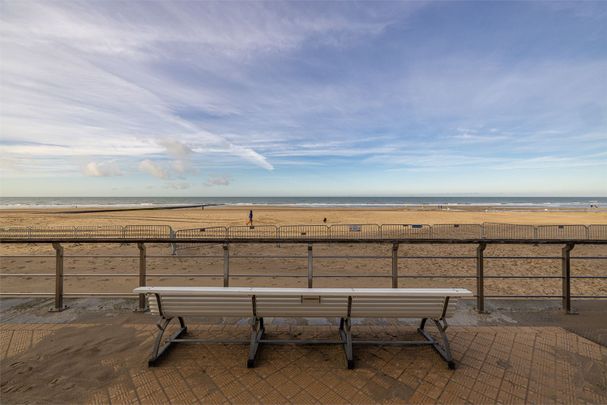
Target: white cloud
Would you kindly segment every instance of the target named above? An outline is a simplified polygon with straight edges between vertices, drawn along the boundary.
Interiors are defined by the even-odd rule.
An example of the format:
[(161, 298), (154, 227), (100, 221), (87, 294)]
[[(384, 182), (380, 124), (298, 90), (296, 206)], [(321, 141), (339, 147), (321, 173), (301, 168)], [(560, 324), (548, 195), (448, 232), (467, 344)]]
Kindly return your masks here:
[(160, 179), (168, 179), (168, 173), (165, 168), (154, 162), (148, 159), (144, 159), (146, 160), (141, 161), (138, 166), (139, 170)]
[(208, 179), (205, 183), (206, 186), (227, 186), (229, 185), (231, 180), (230, 180), (229, 176), (212, 176), (208, 178)]
[(83, 173), (87, 176), (94, 177), (102, 177), (119, 176), (123, 175), (122, 171), (117, 163), (113, 161), (101, 162), (96, 162), (92, 161), (87, 164), (83, 169)]

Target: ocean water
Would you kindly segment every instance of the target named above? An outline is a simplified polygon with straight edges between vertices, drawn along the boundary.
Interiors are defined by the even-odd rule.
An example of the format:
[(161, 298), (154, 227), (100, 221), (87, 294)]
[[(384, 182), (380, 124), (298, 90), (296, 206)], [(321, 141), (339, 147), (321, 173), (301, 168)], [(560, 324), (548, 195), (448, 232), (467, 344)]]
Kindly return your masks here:
[(607, 207), (607, 197), (0, 197), (0, 209), (35, 208), (62, 208), (129, 207), (133, 208), (140, 207), (173, 206), (213, 204), (234, 206), (245, 205), (268, 205), (314, 207), (379, 207), (434, 206), (484, 206), (507, 207), (562, 208), (589, 208), (594, 205), (603, 208)]

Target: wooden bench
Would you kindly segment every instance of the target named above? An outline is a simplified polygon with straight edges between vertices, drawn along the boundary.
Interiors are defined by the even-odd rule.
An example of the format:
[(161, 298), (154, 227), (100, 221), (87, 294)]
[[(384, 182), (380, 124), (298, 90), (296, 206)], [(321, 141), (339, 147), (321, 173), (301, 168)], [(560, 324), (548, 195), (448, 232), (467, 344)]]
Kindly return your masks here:
[[(473, 296), (467, 289), (447, 288), (282, 288), (208, 287), (138, 287), (133, 292), (147, 295), (150, 312), (161, 317), (158, 323), (159, 332), (156, 338), (149, 363), (152, 367), (173, 343), (191, 342), (206, 343), (250, 343), (247, 367), (253, 367), (259, 347), (264, 343), (339, 344), (344, 348), (348, 369), (354, 368), (352, 344), (431, 345), (448, 364), (452, 370), (455, 366), (446, 333), (448, 325), (446, 320), (453, 312), (458, 298)], [(339, 340), (300, 340), (266, 339), (264, 321), (266, 317), (339, 318)], [(365, 341), (352, 339), (352, 318), (421, 318), (421, 323), (418, 331), (425, 339), (417, 341)], [(250, 318), (251, 330), (250, 340), (217, 340), (182, 338), (188, 330), (183, 317), (231, 317)], [(163, 343), (163, 336), (172, 319), (179, 320), (180, 328)], [(426, 324), (429, 319), (438, 329), (440, 343), (426, 331)]]

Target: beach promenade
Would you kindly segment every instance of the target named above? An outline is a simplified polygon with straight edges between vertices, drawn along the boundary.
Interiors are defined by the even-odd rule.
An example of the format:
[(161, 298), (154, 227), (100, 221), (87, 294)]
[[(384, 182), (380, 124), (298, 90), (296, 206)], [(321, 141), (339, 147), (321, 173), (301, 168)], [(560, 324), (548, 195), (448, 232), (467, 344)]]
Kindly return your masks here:
[[(3, 297), (0, 301), (0, 390), (2, 403), (112, 403), (243, 403), (362, 403), (588, 403), (607, 403), (607, 305), (594, 296), (605, 296), (606, 244), (587, 238), (603, 230), (607, 219), (604, 213), (562, 212), (493, 213), (474, 211), (452, 213), (399, 210), (333, 210), (328, 232), (345, 228), (356, 235), (343, 241), (298, 240), (271, 240), (261, 243), (230, 238), (189, 246), (192, 231), (187, 231), (175, 256), (171, 254), (171, 240), (149, 239), (135, 231), (154, 223), (183, 229), (185, 221), (203, 228), (220, 225), (239, 230), (241, 209), (217, 208), (202, 211), (186, 209), (176, 218), (174, 212), (71, 214), (44, 212), (10, 212), (6, 224), (32, 228), (41, 217), (51, 229), (107, 226), (135, 232), (131, 238), (90, 242), (69, 239), (73, 233), (46, 240), (2, 243)], [(135, 311), (141, 305), (131, 293), (136, 285), (222, 285), (236, 286), (331, 287), (457, 287), (470, 289), (477, 297), (460, 301), (447, 331), (457, 368), (451, 371), (431, 347), (362, 345), (355, 348), (355, 370), (346, 370), (342, 348), (334, 345), (275, 345), (261, 348), (256, 368), (246, 369), (248, 345), (177, 345), (155, 368), (148, 368), (147, 361), (157, 329), (157, 316)], [(491, 237), (451, 236), (458, 242), (408, 239), (356, 241), (355, 237), (369, 222), (392, 223), (401, 218), (434, 225), (406, 225), (407, 231), (477, 232), (482, 222), (519, 220), (516, 230), (532, 230), (531, 239), (511, 243), (491, 243)], [(270, 338), (336, 339), (338, 319), (298, 318), (266, 319)], [(356, 340), (406, 340), (415, 338), (419, 319), (364, 319), (357, 319), (352, 328)], [(188, 338), (249, 339), (248, 319), (221, 318), (188, 318)], [(265, 209), (254, 231), (274, 228), (269, 218), (278, 218), (277, 228), (290, 230), (289, 223), (303, 223), (298, 229), (320, 229), (315, 218), (321, 212), (312, 210)], [(573, 232), (573, 238), (533, 240), (533, 232), (546, 232)], [(564, 280), (570, 280), (573, 315), (565, 313)], [(48, 312), (57, 305), (56, 285), (61, 285), (60, 307), (67, 306), (62, 312)], [(571, 279), (564, 277), (563, 263), (567, 263)], [(445, 218), (452, 218), (450, 227), (439, 226)], [(487, 300), (478, 300), (481, 285)]]
[[(565, 315), (555, 303), (535, 301), (501, 301), (488, 307), (489, 314), (477, 314), (471, 301), (461, 302), (448, 330), (458, 369), (451, 371), (430, 347), (360, 346), (355, 352), (356, 370), (345, 369), (342, 350), (336, 346), (274, 346), (262, 348), (256, 369), (246, 369), (247, 345), (177, 345), (156, 368), (148, 368), (147, 359), (156, 328), (156, 316), (133, 312), (136, 300), (114, 299), (68, 299), (69, 309), (60, 313), (48, 313), (52, 300), (24, 298), (1, 300), (0, 346), (2, 403), (88, 403), (92, 404), (161, 403), (265, 403), (331, 403), (499, 403), (508, 404), (607, 403), (607, 328), (604, 324), (607, 311), (603, 302), (584, 301), (576, 305), (579, 315)], [(276, 318), (269, 322), (268, 333), (273, 337), (296, 335), (300, 338), (334, 338), (336, 327), (323, 320), (301, 319), (294, 321)], [(354, 334), (362, 338), (392, 337), (407, 338), (415, 334), (417, 320), (383, 321), (362, 320), (354, 326)], [(189, 335), (221, 338), (248, 337), (249, 328), (243, 320), (199, 319), (190, 324)]]

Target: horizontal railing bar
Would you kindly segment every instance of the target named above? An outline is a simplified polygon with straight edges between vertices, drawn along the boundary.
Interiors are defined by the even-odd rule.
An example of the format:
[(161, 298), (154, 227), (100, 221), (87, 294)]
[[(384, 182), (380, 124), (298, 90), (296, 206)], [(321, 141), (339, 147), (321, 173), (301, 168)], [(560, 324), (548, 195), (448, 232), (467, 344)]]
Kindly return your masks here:
[(114, 292), (102, 293), (91, 293), (85, 292), (83, 293), (64, 293), (64, 296), (82, 297), (91, 296), (99, 296), (120, 297), (130, 297), (135, 296), (138, 294), (130, 293), (118, 293)]
[(389, 278), (393, 277), (389, 275), (331, 275), (333, 274), (325, 275), (318, 275), (314, 274), (313, 278)]
[(390, 259), (393, 257), (391, 256), (375, 256), (355, 255), (313, 255), (314, 259)]
[(540, 275), (527, 276), (517, 275), (505, 275), (503, 276), (484, 276), (485, 279), (560, 279), (564, 278), (562, 276)]
[(476, 244), (480, 243), (497, 244), (560, 244), (573, 243), (583, 245), (602, 245), (607, 244), (607, 239), (580, 239), (576, 238), (544, 239), (518, 239), (496, 238), (489, 239), (477, 238), (439, 238), (435, 239), (409, 238), (388, 238), (384, 239), (370, 238), (335, 238), (329, 239), (307, 238), (269, 238), (265, 237), (247, 238), (179, 239), (153, 237), (125, 238), (83, 238), (61, 237), (48, 237), (25, 239), (5, 237), (0, 240), (0, 244), (62, 243), (99, 243), (106, 244), (117, 243), (124, 244), (149, 243), (170, 244), (179, 243), (200, 244), (237, 243), (246, 244), (256, 243), (265, 244), (300, 244), (304, 243), (323, 244), (389, 244), (393, 243), (412, 244)]
[(98, 274), (94, 273), (64, 273), (64, 277), (138, 277), (139, 275), (140, 274), (132, 273), (119, 274), (113, 273), (102, 273)]
[(398, 256), (398, 259), (476, 259), (476, 256)]
[(223, 259), (223, 255), (211, 255), (207, 256), (203, 255), (192, 256), (188, 255), (188, 256), (177, 255), (173, 256), (161, 255), (156, 256), (152, 255), (149, 255), (145, 257), (152, 257), (156, 259), (195, 259), (193, 258), (202, 259)]
[(563, 297), (560, 295), (484, 295), (485, 298), (551, 298), (558, 299)]
[[(307, 256), (297, 255), (287, 255), (283, 256), (277, 255), (270, 255), (266, 256), (256, 255), (230, 255), (230, 259), (252, 259), (256, 258), (267, 259), (307, 259)], [(318, 256), (314, 256), (315, 259)]]
[(164, 258), (168, 259), (170, 258), (174, 259), (187, 258), (216, 258), (223, 259), (223, 255), (148, 255), (145, 257), (150, 258)]
[(0, 296), (4, 296), (8, 297), (13, 296), (46, 296), (50, 297), (54, 296), (54, 293), (29, 293), (31, 292), (21, 293), (18, 292), (14, 293), (4, 293), (0, 292)]
[(607, 276), (570, 276), (570, 278), (575, 279), (607, 279)]
[(62, 257), (67, 258), (130, 258), (137, 259), (140, 257), (137, 255), (65, 255)]
[[(253, 277), (251, 278), (259, 277), (266, 278), (270, 277), (283, 278), (307, 278), (307, 276), (305, 275), (288, 275), (258, 274), (230, 274), (230, 278), (235, 277)], [(316, 277), (318, 276), (313, 276)]]
[[(63, 277), (135, 277), (140, 275), (134, 273), (118, 274), (112, 273), (66, 273)], [(536, 275), (529, 276), (517, 275), (505, 275), (501, 276), (484, 276), (485, 279), (562, 279), (562, 276)], [(420, 275), (415, 274), (411, 275), (399, 275), (398, 278), (442, 278), (447, 279), (451, 278), (456, 279), (460, 278), (465, 279), (476, 279), (477, 275)], [(223, 277), (223, 274), (201, 274), (173, 273), (161, 274), (147, 273), (147, 277)], [(330, 274), (328, 275), (313, 275), (314, 278), (390, 278), (393, 276), (387, 275), (360, 275)], [(293, 278), (308, 277), (305, 275), (258, 274), (257, 274), (231, 274), (231, 277), (273, 277), (282, 278), (295, 277)], [(54, 277), (56, 274), (48, 273), (0, 273), (0, 277)], [(571, 276), (570, 279), (607, 279), (607, 276)]]
[(483, 256), (484, 259), (492, 259), (496, 260), (505, 259), (513, 260), (520, 259), (537, 259), (542, 260), (540, 259), (551, 260), (559, 260), (563, 258), (560, 256)]
[(476, 277), (475, 275), (471, 276), (459, 275), (399, 275), (398, 278), (430, 278), (428, 279), (435, 278), (443, 278), (450, 279), (448, 278), (461, 279), (475, 279)]
[(249, 344), (251, 340), (237, 339), (204, 339), (188, 338), (186, 339), (172, 339), (171, 342), (184, 343), (197, 344), (195, 343), (216, 344)]
[[(87, 292), (83, 293), (64, 293), (64, 296), (82, 297), (93, 296), (101, 296), (122, 297), (133, 297), (137, 295), (133, 293), (112, 293), (114, 292), (106, 293), (92, 293)], [(0, 296), (8, 297), (15, 296), (36, 296), (53, 297), (55, 293), (0, 293)]]
[[(560, 295), (485, 295), (485, 298), (547, 298), (560, 299), (563, 297)], [(584, 299), (602, 299), (607, 298), (606, 295), (589, 296), (581, 295), (571, 295), (571, 298)]]
[[(64, 293), (65, 296), (81, 297), (92, 296), (126, 297), (129, 298), (138, 296), (134, 293), (117, 293), (113, 292), (105, 293), (93, 293), (85, 292), (83, 293)], [(559, 299), (563, 297), (560, 295), (485, 295), (485, 298), (548, 298)], [(55, 293), (8, 293), (0, 292), (0, 296), (4, 297), (19, 296), (36, 296), (53, 297)], [(572, 295), (571, 298), (582, 299), (607, 299), (607, 295), (596, 295), (592, 296), (580, 295)], [(476, 295), (472, 296), (476, 298)]]
[(29, 255), (0, 255), (0, 259), (3, 258), (29, 258), (33, 257), (40, 258), (55, 258), (55, 255), (38, 255), (33, 254)]
[(193, 277), (210, 278), (214, 278), (223, 277), (223, 274), (186, 274), (182, 273), (172, 274), (153, 274), (147, 273), (146, 276), (147, 278), (154, 277)]
[[(188, 258), (222, 259), (224, 255), (147, 255), (147, 258), (175, 259)], [(314, 259), (391, 259), (391, 256), (349, 256), (345, 255), (337, 256), (314, 255)], [(534, 259), (562, 260), (562, 256), (484, 256), (484, 259)], [(308, 257), (303, 255), (293, 256), (282, 256), (274, 255), (270, 256), (250, 255), (235, 255), (230, 257), (231, 259), (238, 258), (283, 259), (305, 259)], [(476, 259), (476, 256), (397, 256), (401, 259)], [(134, 255), (65, 255), (64, 258), (131, 258), (136, 259), (140, 256)], [(0, 258), (54, 258), (54, 255), (0, 255)], [(607, 256), (571, 256), (571, 260), (607, 260)]]

